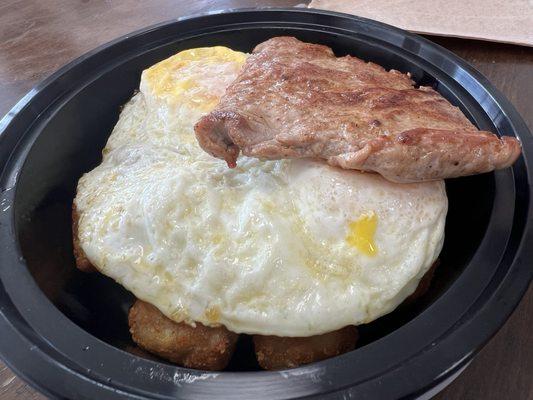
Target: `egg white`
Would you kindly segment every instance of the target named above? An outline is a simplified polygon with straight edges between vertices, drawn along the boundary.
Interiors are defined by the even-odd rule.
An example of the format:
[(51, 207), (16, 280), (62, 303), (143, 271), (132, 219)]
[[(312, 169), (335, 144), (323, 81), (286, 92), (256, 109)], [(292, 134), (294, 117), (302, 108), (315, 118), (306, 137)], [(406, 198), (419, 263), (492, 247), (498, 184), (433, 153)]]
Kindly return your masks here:
[[(237, 76), (246, 55), (221, 47), (207, 49), (194, 49), (164, 61), (143, 73), (139, 91), (124, 108), (105, 149), (102, 164), (80, 178), (75, 204), (79, 214), (79, 237), (82, 248), (93, 265), (175, 321), (198, 322), (212, 326), (223, 324), (233, 332), (285, 336), (308, 336), (369, 322), (391, 311), (414, 291), (420, 279), (436, 259), (442, 247), (447, 203), (443, 181), (413, 184), (393, 184), (377, 175), (337, 169), (320, 162), (305, 160), (262, 161), (241, 156), (237, 169), (229, 169), (223, 161), (213, 158), (200, 149), (194, 137), (193, 126), (200, 116), (210, 111), (229, 83)], [(349, 242), (350, 224), (369, 214), (375, 216), (376, 230), (370, 239), (375, 245), (375, 254), (369, 254)]]

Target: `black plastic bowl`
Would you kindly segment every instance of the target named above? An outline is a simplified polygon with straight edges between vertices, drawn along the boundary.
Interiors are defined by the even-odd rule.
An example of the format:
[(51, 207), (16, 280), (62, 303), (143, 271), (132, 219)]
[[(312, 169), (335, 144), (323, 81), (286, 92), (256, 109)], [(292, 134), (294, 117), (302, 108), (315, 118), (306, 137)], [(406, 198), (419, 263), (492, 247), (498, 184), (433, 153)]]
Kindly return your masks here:
[[(417, 397), (456, 374), (504, 322), (519, 301), (531, 279), (532, 238), (530, 197), (533, 145), (531, 136), (515, 109), (477, 71), (451, 53), (418, 36), (374, 21), (336, 13), (298, 9), (267, 9), (218, 13), (168, 22), (125, 36), (76, 60), (33, 89), (0, 123), (0, 280), (0, 354), (17, 373), (51, 397), (85, 399), (140, 398), (241, 398), (248, 399), (304, 397), (378, 399)], [(331, 46), (338, 55), (350, 54), (411, 74), (419, 84), (432, 85), (482, 129), (520, 138), (524, 153), (511, 170), (447, 181), (450, 208), (440, 265), (429, 293), (420, 301), (361, 328), (361, 347), (347, 354), (299, 368), (277, 372), (258, 371), (250, 350), (250, 343), (243, 339), (228, 372), (209, 373), (186, 369), (134, 355), (126, 321), (127, 310), (133, 298), (125, 289), (99, 274), (87, 275), (75, 271), (71, 245), (70, 208), (78, 178), (98, 164), (100, 153), (123, 105), (138, 87), (141, 70), (185, 48), (221, 45), (248, 52), (258, 43), (276, 35), (293, 35), (303, 40)]]

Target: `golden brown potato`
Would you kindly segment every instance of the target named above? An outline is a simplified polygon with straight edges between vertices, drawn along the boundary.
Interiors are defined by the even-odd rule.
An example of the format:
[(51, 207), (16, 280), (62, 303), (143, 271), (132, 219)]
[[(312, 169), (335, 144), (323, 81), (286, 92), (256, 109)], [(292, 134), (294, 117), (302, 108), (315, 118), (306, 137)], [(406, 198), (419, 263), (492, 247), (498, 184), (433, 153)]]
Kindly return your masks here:
[(221, 370), (226, 367), (233, 353), (239, 335), (229, 331), (223, 326), (214, 328), (205, 326), (200, 323), (196, 323), (196, 328), (184, 323), (177, 323), (167, 318), (155, 307), (138, 299), (131, 308), (129, 314), (129, 322), (130, 330), (133, 340), (142, 348), (165, 359), (185, 367), (206, 370)]
[(405, 299), (401, 305), (408, 305), (419, 299), (421, 297), (427, 292), (431, 284), (435, 271), (439, 264), (439, 260), (436, 260), (430, 268), (421, 279), (417, 287), (413, 293)]
[(77, 268), (84, 272), (93, 272), (97, 270), (90, 262), (85, 255), (81, 248), (78, 233), (78, 226), (79, 216), (77, 212), (75, 204), (72, 204), (72, 223), (73, 245), (73, 251)]
[(255, 335), (253, 337), (256, 355), (259, 365), (264, 369), (271, 370), (290, 368), (336, 356), (354, 349), (357, 341), (358, 336), (356, 327), (352, 326), (348, 326), (339, 330), (324, 334), (308, 337), (284, 337)]

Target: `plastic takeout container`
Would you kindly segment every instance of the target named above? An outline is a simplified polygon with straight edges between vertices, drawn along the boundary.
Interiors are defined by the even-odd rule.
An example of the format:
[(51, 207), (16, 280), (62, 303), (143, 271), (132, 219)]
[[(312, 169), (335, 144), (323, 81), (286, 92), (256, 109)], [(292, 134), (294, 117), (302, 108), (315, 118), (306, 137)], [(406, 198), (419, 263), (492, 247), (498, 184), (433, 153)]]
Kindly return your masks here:
[[(0, 123), (0, 355), (15, 372), (50, 397), (80, 399), (155, 399), (198, 398), (285, 399), (298, 397), (380, 399), (427, 397), (458, 373), (505, 321), (519, 301), (532, 277), (531, 179), (533, 147), (531, 134), (511, 104), (480, 74), (457, 56), (421, 37), (374, 21), (337, 13), (303, 9), (264, 9), (231, 11), (184, 18), (157, 25), (117, 39), (77, 59), (32, 89)], [(419, 85), (431, 85), (466, 114), (479, 128), (520, 138), (524, 155), (509, 170), (446, 181), (450, 207), (447, 220), (445, 245), (431, 289), (420, 301), (360, 328), (361, 340), (357, 350), (328, 360), (285, 371), (259, 371), (250, 352), (250, 342), (243, 339), (228, 371), (212, 373), (187, 369), (134, 355), (125, 316), (134, 297), (125, 290), (100, 274), (87, 275), (75, 270), (72, 253), (70, 209), (78, 178), (99, 163), (101, 151), (123, 105), (138, 87), (141, 70), (185, 48), (221, 45), (248, 52), (260, 42), (277, 35), (293, 35), (302, 40), (330, 45), (338, 55), (349, 54), (409, 73)]]

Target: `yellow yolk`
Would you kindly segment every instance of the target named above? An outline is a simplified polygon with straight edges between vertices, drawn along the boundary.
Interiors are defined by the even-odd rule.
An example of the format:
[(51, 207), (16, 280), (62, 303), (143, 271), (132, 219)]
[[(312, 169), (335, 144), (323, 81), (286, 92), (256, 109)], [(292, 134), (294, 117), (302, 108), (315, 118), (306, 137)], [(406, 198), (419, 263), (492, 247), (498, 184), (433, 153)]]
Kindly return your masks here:
[(373, 212), (369, 214), (364, 214), (357, 220), (350, 223), (348, 227), (348, 234), (345, 240), (364, 254), (370, 256), (374, 256), (377, 252), (377, 248), (374, 241), (374, 237), (377, 225), (377, 215)]
[(218, 46), (214, 47), (190, 49), (181, 52), (156, 64), (143, 72), (143, 79), (151, 83), (154, 95), (166, 99), (171, 102), (179, 101), (192, 103), (193, 106), (208, 113), (217, 103), (220, 96), (215, 93), (210, 93), (204, 89), (206, 77), (201, 73), (203, 69), (226, 64), (243, 65), (246, 59), (246, 54), (234, 51), (225, 47)]

